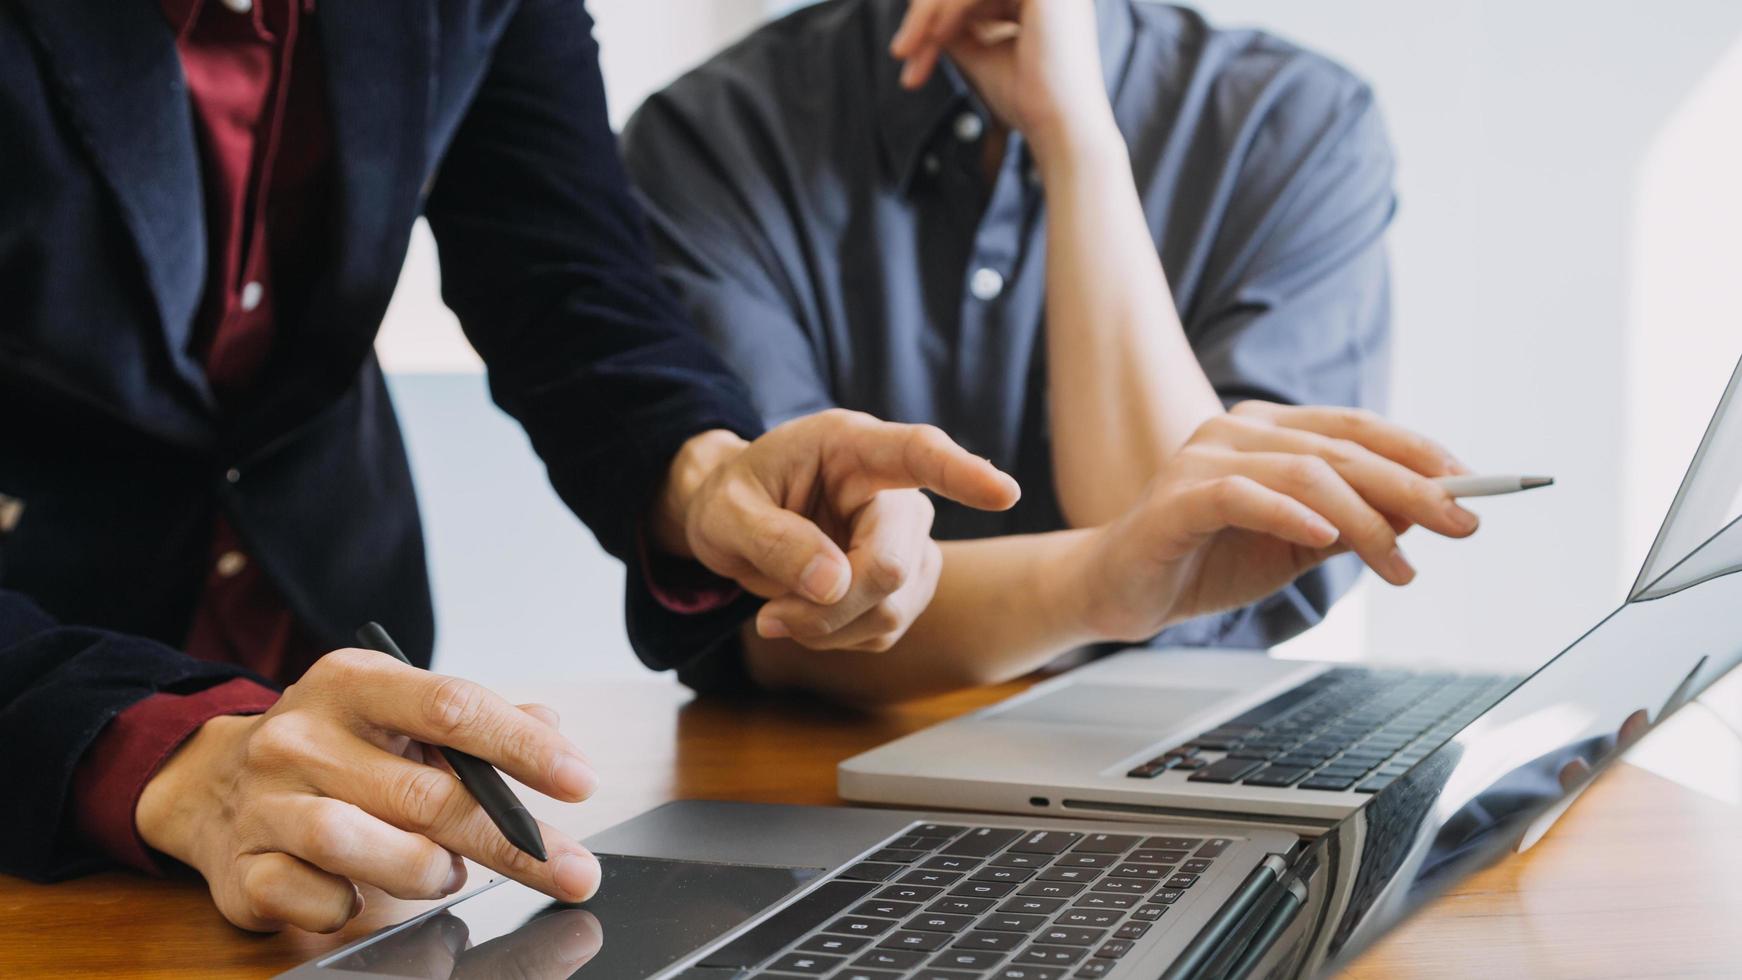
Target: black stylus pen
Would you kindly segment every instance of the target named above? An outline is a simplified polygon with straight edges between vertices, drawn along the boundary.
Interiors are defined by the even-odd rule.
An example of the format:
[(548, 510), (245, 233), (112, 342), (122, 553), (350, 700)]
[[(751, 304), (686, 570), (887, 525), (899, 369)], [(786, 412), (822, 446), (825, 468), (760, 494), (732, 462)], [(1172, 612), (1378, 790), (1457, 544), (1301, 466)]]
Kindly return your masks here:
[[(506, 784), (493, 766), (481, 759), (454, 748), (436, 746), (460, 781), (511, 844), (542, 862), (548, 859), (538, 824)], [(409, 660), (379, 624), (370, 621), (357, 630), (356, 637), (360, 646), (388, 654), (409, 665)]]

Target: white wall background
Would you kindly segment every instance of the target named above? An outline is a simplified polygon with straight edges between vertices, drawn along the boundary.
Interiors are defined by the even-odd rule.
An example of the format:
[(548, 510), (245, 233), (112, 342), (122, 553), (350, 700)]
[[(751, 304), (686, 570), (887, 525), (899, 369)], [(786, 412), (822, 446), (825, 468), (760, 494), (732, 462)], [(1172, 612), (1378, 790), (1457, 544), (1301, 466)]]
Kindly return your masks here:
[[(1558, 649), (1623, 596), (1742, 343), (1742, 5), (1730, 0), (1689, 0), (1650, 9), (1613, 0), (1409, 5), (1385, 0), (1205, 0), (1201, 8), (1219, 23), (1264, 26), (1336, 57), (1374, 83), (1399, 150), (1401, 211), (1392, 238), (1398, 304), (1393, 415), (1442, 439), (1480, 469), (1546, 471), (1560, 478), (1555, 490), (1478, 504), (1486, 525), (1470, 542), (1407, 541), (1422, 576), (1406, 591), (1368, 584), (1325, 625), (1290, 646), (1303, 655), (1532, 664)], [(485, 407), (476, 363), (437, 297), (433, 247), (419, 235), (380, 345), (401, 400), (427, 517), (441, 629), (439, 666), (489, 682), (565, 672), (637, 672), (620, 632), (618, 572), (553, 498), (516, 428)], [(594, 0), (615, 118), (620, 123), (645, 94), (753, 23), (767, 5), (753, 0)]]

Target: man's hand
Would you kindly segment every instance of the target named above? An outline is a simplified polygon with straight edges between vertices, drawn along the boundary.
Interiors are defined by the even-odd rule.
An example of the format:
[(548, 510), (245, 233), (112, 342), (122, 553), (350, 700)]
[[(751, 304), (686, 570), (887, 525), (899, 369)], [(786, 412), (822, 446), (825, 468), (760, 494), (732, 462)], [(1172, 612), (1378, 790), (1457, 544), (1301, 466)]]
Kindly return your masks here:
[(1474, 533), (1479, 521), (1436, 484), (1432, 478), (1466, 471), (1446, 451), (1425, 438), (1362, 410), (1286, 406), (1249, 401), (1205, 423), (1153, 480), (1146, 499), (1124, 517), (1089, 536), (1070, 562), (1081, 593), (1077, 600), (1087, 636), (1136, 642), (1184, 619), (1235, 608), (1271, 594), (1332, 555), (1353, 550), (1385, 580), (1397, 586), (1410, 582), (1415, 572), (1397, 545), (1398, 535), (1414, 524), (1453, 538)]
[(714, 432), (695, 437), (681, 450), (656, 512), (653, 540), (667, 552), (691, 558), (769, 600), (757, 619), (758, 632), (767, 637), (787, 636), (814, 648), (887, 650), (929, 603), (942, 563), (930, 536), (932, 505), (917, 487), (981, 509), (1007, 510), (1020, 496), (1016, 482), (983, 459), (966, 452), (935, 427), (886, 423), (857, 412), (833, 410), (788, 422), (749, 444), (726, 433)]
[(963, 72), (1000, 121), (1024, 135), (1043, 164), (1049, 156), (1089, 138), (1118, 137), (1102, 74), (1094, 4), (1088, 0), (913, 0), (890, 46), (891, 55), (904, 61), (901, 80), (908, 88), (918, 88), (930, 77), (940, 56), (947, 54)]
[(511, 845), (436, 754), (423, 755), (423, 744), (453, 747), (480, 757), (531, 788), (561, 800), (577, 803), (592, 794), (596, 776), (580, 752), (557, 732), (554, 713), (539, 705), (516, 707), (475, 684), (409, 667), (381, 653), (350, 648), (325, 655), (263, 716), (215, 718), (202, 726), (144, 788), (136, 813), (136, 824), (146, 844), (201, 871), (222, 914), (241, 928), (270, 931), (288, 925), (321, 932), (336, 930), (362, 909), (361, 883), (371, 884), (399, 898), (425, 899), (451, 895), (465, 883), (463, 856), (566, 902), (584, 900), (596, 890), (601, 870), (592, 855), (552, 826), (540, 825), (549, 860), (542, 864)]

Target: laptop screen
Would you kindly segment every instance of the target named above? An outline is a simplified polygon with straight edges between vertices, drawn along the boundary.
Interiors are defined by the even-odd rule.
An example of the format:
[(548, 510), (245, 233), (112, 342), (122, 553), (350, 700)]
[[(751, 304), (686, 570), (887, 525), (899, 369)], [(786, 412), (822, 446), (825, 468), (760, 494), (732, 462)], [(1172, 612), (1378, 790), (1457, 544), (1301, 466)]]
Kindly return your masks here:
[[(1734, 379), (1682, 491), (1658, 543), (1690, 541), (1688, 554), (1664, 562), (1638, 594), (1508, 693), (1452, 739), (1308, 846), (1294, 862), (1294, 896), (1285, 898), (1279, 887), (1244, 951), (1219, 976), (1316, 976), (1343, 967), (1366, 946), (1453, 883), (1535, 838), (1594, 776), (1641, 736), (1742, 661), (1742, 573), (1742, 520), (1737, 520), (1737, 485), (1742, 482), (1742, 396)], [(1672, 526), (1687, 517), (1717, 525), (1683, 539)]]

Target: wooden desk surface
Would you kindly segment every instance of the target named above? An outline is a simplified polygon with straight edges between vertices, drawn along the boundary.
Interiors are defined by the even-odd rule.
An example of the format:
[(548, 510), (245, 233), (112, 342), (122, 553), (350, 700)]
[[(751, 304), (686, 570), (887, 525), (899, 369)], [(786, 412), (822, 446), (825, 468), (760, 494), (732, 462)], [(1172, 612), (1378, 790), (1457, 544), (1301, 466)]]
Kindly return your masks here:
[[(1538, 847), (1466, 881), (1369, 952), (1348, 974), (1356, 978), (1445, 977), (1740, 975), (1742, 966), (1742, 812), (1625, 764), (1594, 785)], [(563, 729), (589, 752), (603, 779), (597, 798), (577, 808), (529, 799), (539, 815), (584, 836), (668, 799), (705, 798), (816, 804), (835, 803), (834, 765), (851, 754), (1013, 692), (1019, 685), (947, 697), (878, 715), (776, 702), (742, 705), (694, 702), (676, 686), (650, 679), (576, 683), (555, 691), (504, 690), (505, 695), (550, 703), (563, 714)], [(0, 975), (262, 976), (281, 971), (423, 907), (371, 892), (364, 914), (338, 935), (250, 935), (234, 929), (216, 915), (199, 880), (150, 880), (117, 872), (46, 887), (0, 876)]]

